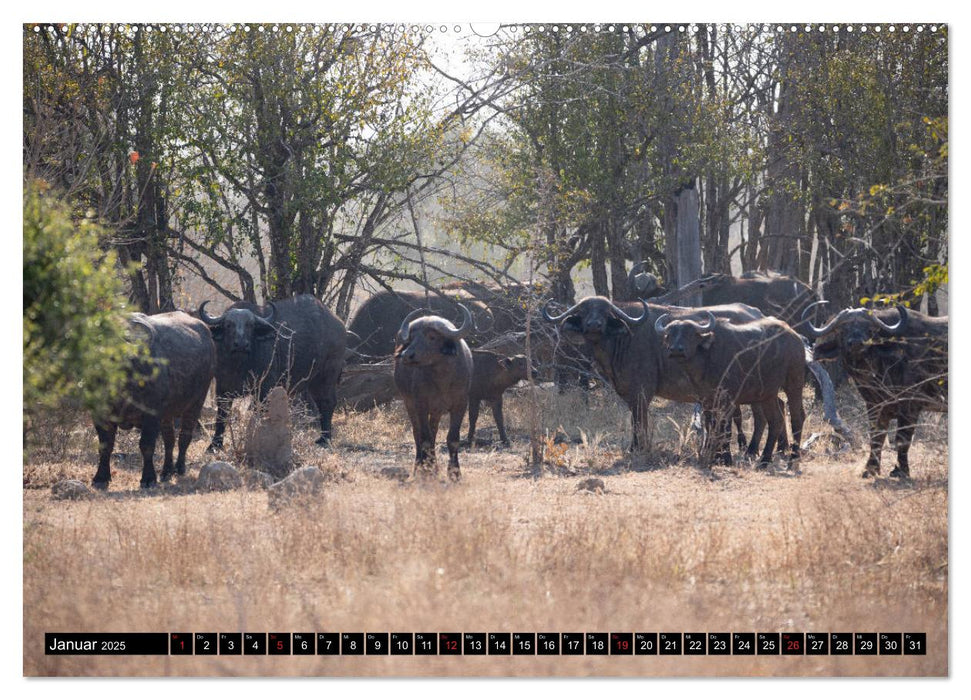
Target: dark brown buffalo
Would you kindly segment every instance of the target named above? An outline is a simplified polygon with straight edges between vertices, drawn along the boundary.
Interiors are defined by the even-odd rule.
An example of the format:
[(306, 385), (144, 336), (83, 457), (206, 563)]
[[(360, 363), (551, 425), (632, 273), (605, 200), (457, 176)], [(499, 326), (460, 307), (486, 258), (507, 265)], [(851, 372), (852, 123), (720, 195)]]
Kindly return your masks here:
[[(177, 311), (149, 316), (134, 313), (130, 323), (144, 334), (148, 350), (148, 357), (135, 362), (130, 370), (125, 395), (106, 417), (96, 417), (95, 426), (99, 440), (99, 465), (92, 485), (97, 488), (107, 490), (110, 479), (110, 458), (114, 448), (117, 429), (141, 428), (139, 447), (143, 460), (141, 488), (153, 487), (157, 482), (153, 459), (157, 437), (161, 431), (165, 452), (161, 479), (166, 482), (173, 473), (185, 474), (186, 453), (212, 380), (215, 366), (215, 350), (210, 332), (204, 323), (185, 313)], [(180, 420), (178, 460), (173, 465), (176, 417)]]
[(628, 274), (627, 289), (627, 298), (632, 300), (637, 299), (647, 299), (665, 294), (668, 291), (660, 285), (655, 275), (646, 271), (648, 261), (640, 261), (632, 266), (632, 268)]
[(460, 479), (458, 454), (461, 425), (468, 405), (473, 369), (472, 355), (463, 337), (474, 327), (472, 314), (463, 304), (457, 304), (463, 316), (463, 323), (457, 328), (447, 320), (422, 309), (415, 310), (404, 318), (397, 333), (394, 354), (394, 379), (411, 421), (416, 450), (415, 474), (432, 466), (432, 474), (438, 473), (435, 458), (435, 442), (440, 420), (444, 413), (449, 413), (449, 428), (446, 439), (449, 455), (448, 476), (454, 482)]
[(493, 333), (495, 321), (489, 308), (462, 289), (445, 291), (441, 294), (432, 291), (427, 295), (423, 292), (393, 291), (382, 291), (375, 294), (362, 304), (355, 314), (348, 327), (348, 331), (361, 339), (353, 347), (355, 358), (348, 358), (352, 362), (370, 362), (384, 360), (395, 352), (395, 338), (403, 319), (416, 309), (427, 309), (430, 313), (445, 317), (453, 317), (459, 313), (459, 301), (472, 311), (474, 323), (472, 328), (468, 329), (469, 339), (481, 340)]
[(899, 306), (894, 309), (873, 310), (861, 308), (843, 310), (821, 328), (810, 326), (810, 333), (817, 338), (814, 350), (815, 357), (822, 361), (841, 360), (866, 404), (870, 439), (870, 453), (862, 476), (866, 478), (879, 474), (881, 453), (891, 418), (897, 420), (895, 439), (898, 462), (890, 477), (909, 478), (908, 454), (919, 416), (922, 411), (946, 412), (948, 408), (948, 317), (931, 317)]
[(810, 321), (802, 317), (807, 308), (816, 302), (817, 296), (810, 287), (796, 278), (770, 271), (747, 271), (738, 277), (722, 274), (713, 274), (689, 283), (680, 289), (657, 298), (658, 303), (674, 303), (689, 294), (700, 291), (702, 307), (735, 303), (742, 303), (759, 309), (767, 316), (773, 316), (787, 323), (798, 333), (808, 338), (806, 324)]
[[(585, 298), (561, 314), (553, 317), (548, 310), (551, 299), (542, 312), (547, 321), (559, 324), (564, 332), (575, 334), (586, 343), (603, 375), (631, 409), (633, 430), (632, 448), (639, 448), (647, 433), (647, 408), (655, 395), (674, 401), (695, 403), (698, 399), (696, 390), (680, 364), (669, 357), (654, 326), (656, 319), (665, 314), (677, 317), (694, 313), (698, 309), (653, 305), (641, 301), (615, 304), (605, 297), (593, 296)], [(759, 311), (740, 303), (709, 308), (718, 318), (745, 321), (761, 315)]]
[(258, 400), (262, 402), (273, 387), (283, 385), (291, 396), (306, 389), (320, 413), (321, 434), (316, 443), (326, 446), (331, 438), (333, 412), (336, 405), (336, 390), (345, 359), (347, 336), (343, 323), (311, 294), (296, 297), (269, 303), (266, 310), (247, 302), (236, 302), (219, 317), (211, 317), (205, 312), (206, 301), (200, 307), (197, 314), (210, 327), (217, 350), (216, 389), (217, 419), (210, 450), (222, 448), (226, 419), (234, 399), (255, 392)]
[(783, 322), (772, 317), (740, 323), (719, 319), (703, 308), (704, 324), (688, 316), (678, 319), (665, 315), (656, 320), (654, 330), (663, 336), (663, 343), (668, 357), (679, 363), (690, 380), (706, 411), (715, 416), (715, 444), (719, 446), (718, 454), (727, 465), (731, 463), (726, 430), (728, 419), (742, 403), (759, 406), (768, 424), (768, 438), (760, 459), (760, 468), (768, 465), (775, 445), (785, 429), (778, 399), (779, 392), (783, 391), (788, 399), (792, 433), (789, 467), (799, 458), (799, 447), (805, 414), (802, 404), (802, 393), (805, 380), (806, 350), (802, 338)]
[(469, 397), (469, 423), (468, 442), (470, 446), (474, 446), (475, 429), (481, 401), (485, 401), (490, 404), (501, 443), (508, 446), (509, 442), (505, 430), (503, 415), (503, 393), (518, 382), (528, 378), (528, 363), (525, 354), (508, 357), (492, 352), (480, 350), (472, 350), (474, 368)]
[[(488, 308), (494, 321), (489, 333), (481, 335), (480, 339), (493, 350), (503, 352), (512, 347), (523, 348), (531, 291), (528, 285), (516, 282), (501, 285), (491, 282), (460, 280), (443, 285), (442, 290), (451, 293), (461, 291)], [(591, 358), (585, 354), (582, 347), (564, 340), (554, 328), (538, 323), (536, 317), (530, 328), (530, 353), (533, 366), (539, 375), (547, 380), (555, 380), (561, 391), (572, 384), (584, 388), (588, 387), (591, 377)], [(532, 294), (538, 293), (538, 289), (533, 289)]]

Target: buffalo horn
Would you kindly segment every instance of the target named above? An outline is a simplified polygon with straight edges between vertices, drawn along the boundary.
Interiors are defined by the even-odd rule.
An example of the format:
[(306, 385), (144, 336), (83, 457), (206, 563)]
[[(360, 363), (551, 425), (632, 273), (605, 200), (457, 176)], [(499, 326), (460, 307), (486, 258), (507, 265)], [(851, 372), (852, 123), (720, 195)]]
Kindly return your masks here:
[(155, 328), (153, 326), (143, 314), (138, 313), (131, 315), (130, 322), (132, 324), (141, 326), (147, 330), (149, 335), (149, 338), (154, 339), (156, 332)]
[(582, 301), (569, 308), (568, 310), (556, 316), (553, 316), (549, 313), (548, 306), (555, 301), (552, 298), (547, 301), (542, 310), (543, 317), (548, 321), (556, 324), (574, 313)]
[(637, 325), (646, 320), (649, 314), (649, 310), (647, 302), (642, 299), (638, 299), (643, 306), (643, 310), (641, 316), (637, 317), (630, 316), (612, 303), (610, 305), (615, 315), (626, 323), (633, 325)]
[(858, 315), (858, 313), (864, 311), (863, 309), (843, 309), (830, 321), (822, 327), (816, 327), (809, 321), (807, 330), (810, 335), (817, 338), (827, 333), (834, 328), (851, 314)]
[(463, 338), (474, 326), (474, 320), (470, 311), (465, 305), (458, 303), (457, 305), (463, 315), (463, 320), (462, 325), (453, 330), (449, 329), (442, 329), (442, 334), (451, 339), (456, 340)]
[(654, 328), (656, 333), (661, 334), (664, 330), (670, 317), (670, 313), (665, 313), (658, 318), (655, 323)]
[(270, 310), (268, 316), (261, 316), (257, 315), (258, 319), (267, 324), (271, 324), (273, 319), (275, 316), (276, 308), (274, 302), (268, 302), (267, 305)]
[(401, 343), (407, 343), (409, 339), (410, 323), (417, 318), (430, 313), (425, 310), (420, 308), (412, 311), (406, 316), (401, 325), (398, 332), (398, 336)]
[(707, 324), (703, 325), (697, 324), (699, 330), (704, 331), (709, 331), (713, 329), (715, 325), (716, 321), (715, 317), (712, 312), (706, 311), (708, 319)]
[(884, 322), (875, 315), (871, 314), (870, 317), (871, 321), (882, 328), (886, 331), (892, 333), (898, 333), (903, 330), (909, 318), (908, 313), (905, 307), (901, 305), (897, 305), (896, 308), (899, 315), (899, 319), (896, 324), (891, 325)]
[(210, 302), (207, 300), (200, 305), (198, 312), (200, 319), (210, 326), (219, 325), (223, 320), (225, 314), (215, 317), (209, 316), (205, 311), (205, 306)]
[(827, 300), (819, 300), (808, 305), (804, 310), (801, 316), (801, 322), (805, 322), (809, 313), (814, 307), (827, 304), (830, 302)]

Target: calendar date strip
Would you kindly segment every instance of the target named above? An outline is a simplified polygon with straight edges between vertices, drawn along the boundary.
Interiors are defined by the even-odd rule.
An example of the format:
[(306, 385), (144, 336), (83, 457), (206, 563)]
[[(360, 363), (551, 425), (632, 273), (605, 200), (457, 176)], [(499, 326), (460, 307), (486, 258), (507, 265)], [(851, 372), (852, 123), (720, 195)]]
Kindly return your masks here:
[(127, 633), (93, 633), (55, 632), (45, 634), (45, 655), (187, 655), (252, 656), (256, 655), (363, 656), (560, 656), (583, 655), (638, 656), (809, 656), (824, 655), (879, 656), (926, 655), (926, 633), (900, 632), (761, 633), (751, 632), (494, 632), (409, 632), (221, 633), (211, 632)]

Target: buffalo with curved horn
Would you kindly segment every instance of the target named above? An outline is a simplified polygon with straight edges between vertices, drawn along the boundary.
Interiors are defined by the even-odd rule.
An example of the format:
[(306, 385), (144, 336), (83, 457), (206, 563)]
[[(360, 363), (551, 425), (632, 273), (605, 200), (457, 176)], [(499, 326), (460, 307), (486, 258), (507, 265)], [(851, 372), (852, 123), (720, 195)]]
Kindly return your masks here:
[(870, 452), (862, 475), (865, 479), (879, 474), (882, 448), (886, 439), (890, 420), (896, 419), (895, 441), (897, 452), (897, 467), (889, 473), (891, 477), (909, 478), (909, 451), (919, 416), (922, 411), (946, 412), (948, 408), (948, 317), (929, 317), (898, 304), (894, 309), (843, 309), (821, 327), (808, 324), (808, 332), (815, 339), (814, 356), (821, 361), (841, 360), (866, 405), (870, 440)]
[(420, 472), (436, 474), (435, 453), (435, 441), (441, 417), (447, 412), (450, 416), (446, 443), (449, 455), (448, 476), (453, 482), (460, 479), (458, 455), (461, 425), (467, 409), (473, 372), (473, 362), (471, 351), (463, 338), (475, 327), (472, 314), (464, 304), (456, 304), (464, 319), (458, 328), (446, 319), (423, 309), (416, 309), (407, 315), (398, 329), (394, 354), (394, 381), (405, 405), (412, 427), (416, 451), (414, 476)]
[(205, 309), (207, 302), (200, 304), (198, 315), (210, 328), (217, 349), (216, 383), (217, 420), (209, 450), (222, 448), (226, 419), (234, 399), (254, 392), (261, 402), (274, 386), (283, 386), (292, 395), (303, 388), (307, 389), (320, 414), (321, 434), (316, 443), (326, 446), (331, 438), (333, 413), (336, 405), (336, 392), (346, 353), (347, 334), (342, 322), (312, 295), (302, 295), (293, 298), (267, 303), (268, 312), (249, 302), (236, 302), (219, 317), (210, 316)]
[[(759, 462), (760, 468), (767, 467), (776, 444), (785, 431), (778, 395), (782, 390), (788, 398), (793, 440), (789, 460), (790, 469), (799, 457), (799, 447), (805, 414), (802, 404), (802, 393), (805, 380), (806, 353), (802, 338), (784, 322), (770, 317), (738, 323), (720, 320), (709, 310), (702, 308), (692, 317), (672, 318), (668, 313), (657, 319), (653, 328), (662, 338), (668, 357), (678, 362), (690, 380), (715, 430), (716, 454), (727, 464), (732, 463), (728, 445), (728, 420), (741, 404), (750, 404), (762, 414), (768, 423), (768, 437)], [(704, 323), (694, 320), (703, 315)]]
[[(558, 315), (551, 314), (549, 308), (552, 299), (544, 306), (542, 313), (546, 321), (558, 324), (564, 332), (572, 334), (587, 345), (602, 373), (631, 410), (633, 429), (632, 449), (640, 448), (647, 434), (647, 408), (655, 395), (674, 401), (693, 403), (697, 401), (697, 393), (691, 381), (677, 361), (669, 357), (655, 328), (657, 318), (665, 313), (677, 318), (694, 313), (699, 309), (652, 305), (644, 301), (615, 303), (604, 297), (592, 296), (584, 299)], [(717, 317), (739, 322), (761, 318), (761, 312), (743, 304), (731, 304), (708, 308)]]

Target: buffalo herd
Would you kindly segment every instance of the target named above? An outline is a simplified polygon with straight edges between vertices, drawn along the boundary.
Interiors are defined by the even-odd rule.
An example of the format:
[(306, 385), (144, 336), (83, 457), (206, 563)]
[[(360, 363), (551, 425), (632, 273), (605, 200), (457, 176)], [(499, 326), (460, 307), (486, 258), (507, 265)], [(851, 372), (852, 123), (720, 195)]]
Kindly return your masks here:
[[(415, 476), (435, 475), (436, 436), (441, 418), (448, 413), (448, 477), (459, 480), (460, 429), (469, 412), (468, 446), (473, 448), (480, 402), (490, 403), (501, 443), (509, 445), (501, 407), (504, 390), (551, 367), (593, 368), (631, 409), (631, 449), (648, 448), (648, 409), (654, 397), (700, 405), (712, 458), (731, 465), (730, 434), (733, 418), (744, 446), (739, 407), (751, 406), (755, 428), (746, 452), (767, 468), (776, 449), (788, 452), (788, 468), (797, 470), (804, 418), (803, 391), (807, 376), (814, 376), (823, 389), (828, 419), (841, 433), (845, 428), (836, 415), (831, 383), (817, 363), (840, 361), (865, 403), (871, 445), (863, 477), (879, 474), (881, 452), (891, 420), (896, 419), (897, 466), (889, 476), (909, 479), (908, 452), (921, 411), (947, 412), (948, 320), (905, 308), (844, 309), (817, 326), (824, 304), (807, 285), (789, 276), (753, 271), (737, 277), (709, 275), (668, 293), (641, 263), (630, 272), (626, 294), (637, 301), (616, 301), (592, 295), (556, 313), (553, 299), (536, 308), (536, 292), (524, 285), (453, 283), (434, 293), (380, 291), (360, 307), (348, 327), (315, 297), (303, 295), (259, 305), (237, 301), (216, 317), (208, 314), (205, 301), (195, 313), (133, 314), (129, 320), (132, 335), (143, 338), (145, 350), (130, 364), (124, 397), (94, 417), (99, 441), (99, 463), (93, 486), (106, 490), (117, 428), (141, 428), (142, 488), (157, 484), (153, 460), (158, 433), (162, 435), (165, 452), (161, 480), (185, 472), (186, 453), (213, 378), (217, 412), (210, 450), (222, 449), (227, 416), (234, 399), (250, 395), (261, 401), (274, 386), (308, 394), (319, 412), (319, 445), (330, 444), (338, 384), (345, 363), (393, 362), (393, 381), (411, 422), (415, 446)], [(526, 326), (530, 326), (529, 356), (518, 353)], [(179, 457), (173, 462), (176, 420), (179, 427)], [(702, 306), (675, 305), (692, 295)], [(784, 418), (787, 404), (791, 441)]]

